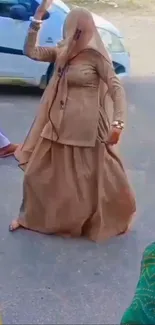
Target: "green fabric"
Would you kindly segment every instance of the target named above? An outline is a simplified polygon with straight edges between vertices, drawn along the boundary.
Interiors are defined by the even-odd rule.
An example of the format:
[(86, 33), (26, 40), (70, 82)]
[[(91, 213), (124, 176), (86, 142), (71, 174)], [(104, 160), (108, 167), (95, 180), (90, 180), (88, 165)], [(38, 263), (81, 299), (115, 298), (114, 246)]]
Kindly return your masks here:
[(147, 247), (143, 254), (143, 256), (141, 264), (141, 269), (139, 281), (136, 290), (133, 300), (130, 306), (125, 312), (121, 321), (121, 324), (131, 324), (138, 325), (142, 324), (151, 325), (155, 325), (155, 243), (153, 243)]

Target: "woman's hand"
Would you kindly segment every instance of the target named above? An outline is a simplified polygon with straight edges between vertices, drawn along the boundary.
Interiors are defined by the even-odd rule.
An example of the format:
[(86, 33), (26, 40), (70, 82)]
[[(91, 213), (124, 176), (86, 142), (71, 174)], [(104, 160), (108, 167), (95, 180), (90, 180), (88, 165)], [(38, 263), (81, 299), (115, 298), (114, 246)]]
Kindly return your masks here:
[(42, 20), (43, 17), (45, 13), (49, 8), (52, 4), (54, 0), (42, 0), (41, 4), (39, 5), (35, 13), (34, 18), (37, 20)]
[(112, 126), (112, 127), (109, 134), (108, 140), (108, 144), (113, 145), (117, 144), (119, 140), (122, 130), (123, 129), (117, 128), (119, 127)]

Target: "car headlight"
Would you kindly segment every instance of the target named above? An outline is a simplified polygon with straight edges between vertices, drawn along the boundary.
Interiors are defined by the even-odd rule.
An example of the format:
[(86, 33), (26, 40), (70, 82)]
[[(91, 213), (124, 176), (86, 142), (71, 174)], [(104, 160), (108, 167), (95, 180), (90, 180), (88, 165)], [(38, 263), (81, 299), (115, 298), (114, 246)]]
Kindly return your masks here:
[(100, 35), (102, 40), (106, 47), (109, 52), (126, 52), (125, 47), (123, 43), (123, 38), (121, 38), (114, 34), (102, 28), (98, 28), (98, 31)]

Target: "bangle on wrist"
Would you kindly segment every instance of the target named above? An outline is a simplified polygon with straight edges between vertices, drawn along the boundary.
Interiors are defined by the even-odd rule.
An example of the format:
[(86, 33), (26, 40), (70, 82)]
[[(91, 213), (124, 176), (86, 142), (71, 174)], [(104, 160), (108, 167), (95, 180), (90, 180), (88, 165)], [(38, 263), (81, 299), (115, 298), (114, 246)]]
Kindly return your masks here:
[(31, 22), (29, 28), (36, 32), (38, 32), (40, 29), (42, 22), (41, 20), (37, 20), (32, 17), (31, 20)]
[(42, 24), (42, 20), (35, 19), (34, 17), (30, 17), (30, 21), (38, 24)]
[(124, 129), (124, 122), (116, 120), (114, 122), (113, 120), (112, 126), (117, 128), (120, 129)]

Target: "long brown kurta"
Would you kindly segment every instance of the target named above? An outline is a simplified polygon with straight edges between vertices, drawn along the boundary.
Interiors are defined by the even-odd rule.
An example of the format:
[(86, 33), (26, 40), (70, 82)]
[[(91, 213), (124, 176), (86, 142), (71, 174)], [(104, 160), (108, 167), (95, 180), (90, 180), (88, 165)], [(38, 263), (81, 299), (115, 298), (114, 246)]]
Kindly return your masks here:
[[(51, 84), (47, 88), (41, 102), (40, 110), (32, 128), (21, 150), (16, 151), (16, 156), (21, 166), (25, 171), (23, 189), (23, 200), (18, 221), (22, 227), (45, 233), (58, 234), (65, 236), (79, 236), (83, 235), (95, 241), (104, 240), (125, 231), (131, 221), (132, 216), (135, 211), (135, 200), (124, 170), (121, 161), (107, 141), (111, 121), (110, 116), (115, 120), (124, 120), (125, 98), (123, 89), (110, 64), (98, 52), (88, 48), (69, 62), (66, 73), (67, 85), (67, 92), (65, 106), (60, 112), (61, 124), (58, 140), (48, 116)], [(32, 58), (44, 61), (56, 61), (56, 49), (35, 47), (37, 33), (30, 30), (27, 41), (27, 54)], [(108, 87), (109, 96), (102, 102), (103, 95), (107, 92)], [(114, 103), (114, 113), (113, 115), (110, 96)], [(50, 111), (55, 112), (56, 107)], [(98, 93), (100, 88), (103, 92)]]

